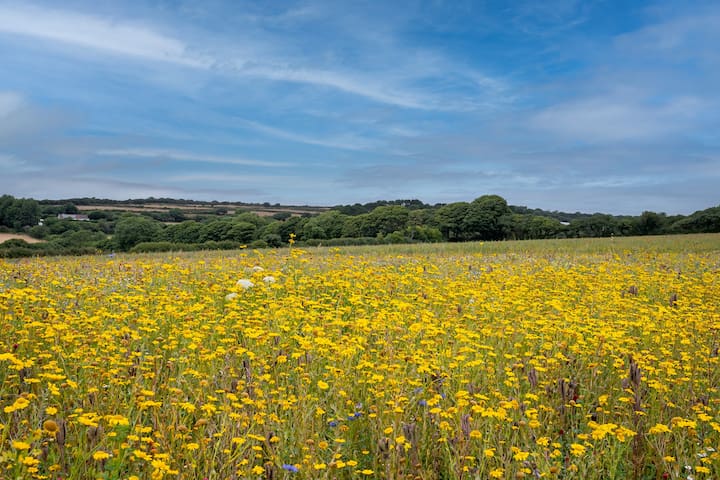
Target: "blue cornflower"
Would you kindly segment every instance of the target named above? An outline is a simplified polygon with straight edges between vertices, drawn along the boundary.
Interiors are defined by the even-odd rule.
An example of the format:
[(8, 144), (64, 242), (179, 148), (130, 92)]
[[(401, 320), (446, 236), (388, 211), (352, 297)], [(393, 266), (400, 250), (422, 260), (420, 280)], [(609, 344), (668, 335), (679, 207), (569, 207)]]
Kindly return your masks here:
[(295, 473), (296, 473), (300, 470), (297, 467), (291, 464), (283, 464), (282, 467), (282, 469)]

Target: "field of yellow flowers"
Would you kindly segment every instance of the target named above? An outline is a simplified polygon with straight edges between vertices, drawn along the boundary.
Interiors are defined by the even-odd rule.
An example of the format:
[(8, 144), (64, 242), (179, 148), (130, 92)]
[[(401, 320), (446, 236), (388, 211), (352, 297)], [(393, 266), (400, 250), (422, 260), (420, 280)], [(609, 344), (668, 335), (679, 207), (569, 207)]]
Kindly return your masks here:
[(586, 479), (635, 478), (717, 478), (720, 474), (720, 236), (710, 236), (715, 249), (688, 249), (680, 239), (675, 249), (654, 250), (640, 241), (631, 248), (598, 249), (594, 252), (562, 249), (494, 252), (490, 246), (475, 244), (449, 251), (440, 246), (401, 253), (376, 249), (247, 251), (156, 256), (108, 256), (0, 261), (0, 479), (301, 479), (340, 478), (437, 479), (538, 478)]

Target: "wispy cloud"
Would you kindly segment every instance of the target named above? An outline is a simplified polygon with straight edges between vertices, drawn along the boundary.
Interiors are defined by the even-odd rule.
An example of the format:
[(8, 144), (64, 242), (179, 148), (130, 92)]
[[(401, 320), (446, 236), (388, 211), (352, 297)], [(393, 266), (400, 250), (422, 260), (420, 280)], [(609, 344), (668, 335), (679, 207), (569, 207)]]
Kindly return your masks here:
[(14, 91), (0, 91), (0, 147), (9, 148), (26, 147), (34, 150), (43, 149), (43, 144), (37, 142), (37, 136), (43, 136), (45, 145), (52, 143), (52, 138), (61, 134), (62, 130), (71, 123), (71, 116), (66, 112), (53, 109), (43, 108), (28, 102), (24, 96)]
[(17, 111), (23, 104), (22, 96), (14, 92), (0, 92), (0, 118), (7, 117), (13, 112)]
[(206, 68), (210, 66), (211, 62), (189, 53), (188, 48), (184, 43), (175, 38), (161, 34), (148, 27), (121, 22), (87, 14), (22, 5), (0, 5), (0, 32), (5, 33), (34, 37), (115, 54), (173, 63), (194, 67)]
[(706, 107), (699, 99), (691, 97), (678, 98), (660, 103), (643, 102), (635, 97), (609, 95), (602, 97), (584, 98), (551, 106), (532, 116), (529, 122), (534, 128), (556, 134), (573, 140), (590, 143), (629, 140), (645, 140), (660, 139), (669, 133), (686, 131), (692, 128), (692, 120), (702, 114)]
[[(361, 75), (304, 68), (294, 68), (277, 65), (262, 65), (243, 67), (237, 70), (244, 74), (272, 80), (308, 84), (336, 89), (351, 94), (363, 97), (382, 103), (408, 108), (433, 110), (447, 108), (428, 95), (414, 94), (408, 91), (399, 91), (396, 87), (380, 83), (376, 80), (365, 78)], [(453, 105), (450, 109), (457, 109)]]
[(317, 137), (293, 132), (246, 119), (235, 118), (234, 122), (240, 126), (273, 137), (300, 143), (340, 149), (363, 151), (375, 149), (379, 146), (377, 141), (364, 138), (354, 135)]
[[(226, 75), (313, 86), (347, 94), (383, 104), (410, 109), (447, 111), (474, 109), (489, 104), (488, 99), (498, 94), (500, 81), (465, 67), (449, 64), (443, 59), (445, 64), (438, 70), (434, 52), (423, 52), (422, 58), (414, 59), (414, 53), (390, 70), (373, 67), (370, 71), (322, 67), (313, 57), (296, 58), (286, 39), (263, 32), (260, 39), (249, 38), (231, 48), (215, 49), (211, 43), (180, 39), (177, 33), (162, 33), (154, 26), (66, 10), (40, 8), (26, 5), (8, 4), (0, 6), (0, 33), (18, 35), (51, 41), (77, 48), (74, 53), (86, 55), (84, 49), (148, 61), (167, 63)], [(413, 83), (425, 83), (449, 76), (460, 75), (475, 85), (476, 90), (469, 99), (467, 95), (459, 97), (414, 86)], [(394, 54), (398, 61), (404, 57), (400, 51)], [(269, 49), (266, 44), (276, 45)]]
[(684, 11), (662, 19), (637, 30), (620, 35), (615, 40), (616, 47), (626, 53), (643, 55), (646, 61), (661, 58), (664, 62), (670, 61), (686, 61), (690, 59), (708, 61), (717, 65), (720, 61), (720, 53), (716, 47), (720, 39), (720, 31), (717, 27), (720, 22), (720, 9), (715, 5), (711, 7), (702, 7), (694, 9), (690, 12)]
[(202, 154), (172, 150), (160, 149), (127, 148), (123, 149), (110, 149), (100, 150), (96, 152), (98, 155), (115, 157), (119, 158), (128, 157), (135, 157), (188, 162), (211, 163), (216, 164), (237, 165), (278, 168), (291, 166), (291, 163), (281, 162), (274, 162), (234, 157)]

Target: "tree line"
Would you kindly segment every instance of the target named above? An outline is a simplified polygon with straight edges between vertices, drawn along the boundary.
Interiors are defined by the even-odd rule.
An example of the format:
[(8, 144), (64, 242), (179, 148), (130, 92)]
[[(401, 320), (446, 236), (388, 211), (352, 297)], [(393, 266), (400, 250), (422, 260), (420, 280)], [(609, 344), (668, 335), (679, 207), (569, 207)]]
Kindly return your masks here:
[(25, 233), (45, 242), (30, 245), (21, 240), (11, 240), (0, 244), (0, 256), (72, 254), (120, 251), (170, 251), (175, 250), (253, 248), (280, 247), (288, 244), (291, 237), (301, 246), (433, 242), (492, 241), (512, 239), (533, 239), (720, 232), (720, 205), (685, 216), (646, 211), (638, 216), (552, 212), (508, 205), (505, 199), (497, 195), (483, 195), (470, 202), (428, 205), (416, 200), (381, 201), (363, 205), (336, 206), (319, 214), (294, 215), (288, 212), (281, 212), (271, 216), (262, 216), (246, 211), (229, 215), (223, 208), (191, 218), (182, 209), (182, 204), (168, 211), (135, 213), (110, 210), (96, 210), (88, 213), (89, 222), (58, 218), (57, 213), (78, 213), (77, 205), (71, 201), (51, 202), (15, 198), (6, 194), (0, 198), (0, 230)]

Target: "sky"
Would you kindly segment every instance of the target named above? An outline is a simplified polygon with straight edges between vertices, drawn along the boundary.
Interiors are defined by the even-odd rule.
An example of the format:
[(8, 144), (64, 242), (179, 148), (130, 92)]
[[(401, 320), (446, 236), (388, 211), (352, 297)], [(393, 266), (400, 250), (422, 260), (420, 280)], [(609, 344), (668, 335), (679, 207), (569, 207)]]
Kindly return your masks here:
[(479, 1), (364, 1), (120, 0), (0, 1), (0, 194), (46, 199), (89, 197), (120, 199), (154, 197), (308, 205), (334, 205), (397, 199), (419, 199), (429, 204), (471, 200), (485, 194), (499, 194), (511, 204), (551, 210), (639, 215), (643, 210), (685, 215), (720, 203), (720, 4), (714, 1)]

